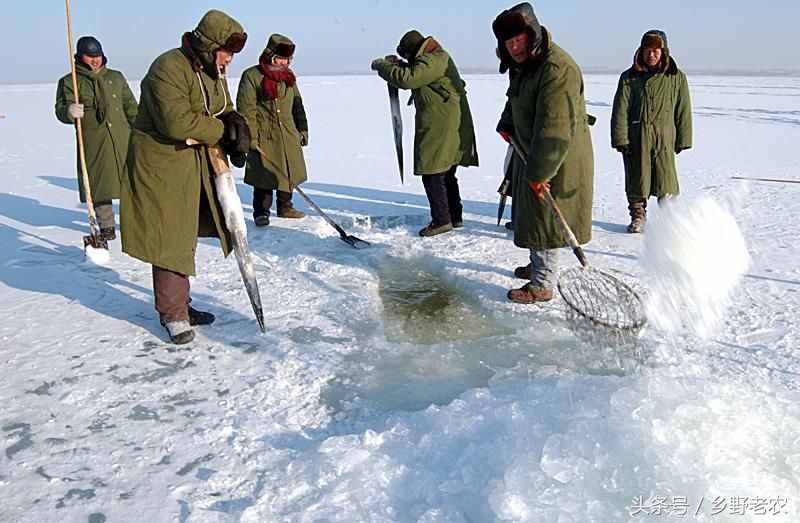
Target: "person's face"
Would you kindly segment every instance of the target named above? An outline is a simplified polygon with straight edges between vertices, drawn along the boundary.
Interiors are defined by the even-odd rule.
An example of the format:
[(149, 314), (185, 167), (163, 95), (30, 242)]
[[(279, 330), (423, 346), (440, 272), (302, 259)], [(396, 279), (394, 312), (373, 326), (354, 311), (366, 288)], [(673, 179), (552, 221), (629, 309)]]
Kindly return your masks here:
[(281, 57), (276, 55), (274, 55), (272, 59), (272, 63), (273, 65), (282, 66), (286, 66), (290, 63), (290, 59), (285, 57)]
[(80, 59), (84, 63), (90, 67), (94, 71), (95, 71), (101, 68), (103, 64), (103, 56), (97, 56), (81, 55)]
[(505, 45), (506, 49), (514, 61), (519, 64), (523, 63), (528, 59), (529, 53), (529, 36), (527, 32), (524, 32), (505, 41)]
[(215, 54), (215, 60), (217, 66), (223, 73), (233, 60), (234, 53), (227, 51), (223, 49), (218, 49)]
[(655, 67), (660, 61), (662, 57), (662, 49), (658, 48), (657, 49), (651, 48), (644, 48), (644, 59), (646, 64), (650, 67)]

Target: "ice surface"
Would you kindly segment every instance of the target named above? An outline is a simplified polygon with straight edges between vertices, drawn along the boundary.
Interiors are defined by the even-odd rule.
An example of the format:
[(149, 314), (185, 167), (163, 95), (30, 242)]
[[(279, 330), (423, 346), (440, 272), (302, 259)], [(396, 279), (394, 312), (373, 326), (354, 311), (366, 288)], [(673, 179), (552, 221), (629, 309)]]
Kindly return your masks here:
[[(0, 487), (0, 521), (305, 522), (604, 522), (670, 521), (669, 516), (631, 516), (636, 497), (686, 498), (692, 513), (705, 500), (694, 522), (796, 521), (800, 520), (800, 354), (800, 271), (797, 267), (798, 200), (795, 186), (737, 182), (730, 176), (791, 177), (799, 173), (797, 112), (800, 79), (689, 77), (695, 109), (695, 147), (679, 156), (683, 206), (706, 198), (729, 207), (752, 261), (706, 339), (689, 329), (674, 334), (659, 327), (643, 331), (636, 349), (576, 337), (564, 320), (565, 304), (559, 299), (535, 308), (506, 302), (505, 291), (523, 284), (511, 271), (528, 260), (495, 219), (505, 145), (494, 130), (507, 88), (504, 76), (466, 76), (482, 167), (458, 171), (465, 208), (465, 229), (424, 240), (414, 235), (427, 218), (427, 202), (418, 177), (399, 184), (384, 83), (373, 77), (300, 77), (313, 140), (304, 150), (309, 168), (308, 194), (349, 231), (373, 243), (368, 250), (350, 249), (322, 219), (274, 220), (270, 227), (256, 230), (248, 216), (248, 238), (263, 300), (267, 334), (257, 333), (235, 260), (222, 258), (214, 239), (197, 243), (198, 276), (192, 280), (193, 305), (218, 315), (214, 326), (200, 327), (190, 347), (170, 346), (153, 310), (150, 267), (123, 255), (114, 240), (108, 266), (87, 264), (79, 243), (86, 230), (84, 209), (78, 204), (73, 129), (53, 120), (53, 86), (0, 86), (0, 172), (5, 183), (0, 198)], [(638, 259), (648, 241), (693, 245), (681, 269), (703, 270), (716, 282), (744, 269), (718, 263), (731, 246), (724, 227), (656, 238), (656, 202), (644, 236), (625, 234), (627, 215), (621, 159), (609, 146), (608, 124), (617, 75), (587, 75), (588, 111), (600, 119), (592, 130), (596, 164), (593, 240), (585, 249), (591, 264), (656, 291)], [(385, 283), (403, 274), (453, 301), (419, 320), (429, 330), (415, 333), (411, 323), (396, 331), (385, 310)], [(716, 498), (752, 500), (746, 515), (710, 513)], [(778, 516), (757, 516), (753, 510), (781, 497), (789, 500)], [(241, 183), (237, 189), (249, 215), (252, 190)], [(717, 220), (719, 212), (701, 205), (701, 213)], [(411, 126), (406, 126), (406, 150), (411, 151)], [(412, 121), (413, 110), (403, 105), (405, 121)], [(418, 342), (434, 332), (442, 341)], [(564, 266), (577, 263), (564, 252)]]

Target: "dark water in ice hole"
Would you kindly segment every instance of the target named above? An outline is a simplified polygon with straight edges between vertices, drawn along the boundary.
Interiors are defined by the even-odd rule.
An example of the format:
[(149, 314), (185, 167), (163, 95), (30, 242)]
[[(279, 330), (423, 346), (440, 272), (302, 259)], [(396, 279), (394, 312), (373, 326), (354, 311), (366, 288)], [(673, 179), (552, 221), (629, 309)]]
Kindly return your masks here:
[(531, 309), (531, 316), (504, 315), (499, 317), (457, 286), (452, 278), (423, 258), (381, 258), (374, 266), (379, 278), (379, 293), (382, 303), (383, 339), (377, 338), (364, 351), (347, 357), (348, 370), (330, 383), (325, 395), (327, 403), (336, 411), (348, 410), (348, 405), (387, 410), (420, 410), (432, 405), (445, 405), (468, 390), (489, 386), (490, 381), (520, 381), (539, 376), (554, 376), (572, 373), (604, 375), (622, 375), (626, 371), (617, 367), (617, 359), (611, 348), (598, 348), (579, 341), (549, 316)]

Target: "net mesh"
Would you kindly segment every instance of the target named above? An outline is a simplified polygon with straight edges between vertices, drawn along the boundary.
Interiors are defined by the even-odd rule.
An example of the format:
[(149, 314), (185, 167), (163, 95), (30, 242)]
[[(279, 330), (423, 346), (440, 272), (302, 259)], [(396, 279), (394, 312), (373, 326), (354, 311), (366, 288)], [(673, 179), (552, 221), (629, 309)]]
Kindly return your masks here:
[(558, 288), (559, 292), (569, 307), (568, 319), (589, 321), (593, 324), (620, 331), (638, 331), (646, 324), (643, 301), (632, 287), (618, 278), (592, 267), (574, 267), (564, 271), (559, 275)]

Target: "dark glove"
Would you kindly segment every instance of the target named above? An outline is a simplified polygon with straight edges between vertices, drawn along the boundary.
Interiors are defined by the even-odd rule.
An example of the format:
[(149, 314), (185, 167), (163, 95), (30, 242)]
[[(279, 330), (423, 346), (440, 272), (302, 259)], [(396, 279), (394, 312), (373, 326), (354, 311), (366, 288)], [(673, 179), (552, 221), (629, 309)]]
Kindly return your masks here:
[(677, 148), (676, 147), (675, 152), (676, 155), (681, 153), (682, 151), (688, 149), (686, 148)]
[(247, 157), (245, 153), (235, 152), (230, 155), (230, 160), (233, 165), (238, 168), (241, 168), (245, 166)]
[(511, 193), (511, 180), (507, 178), (504, 178), (497, 190), (498, 194), (502, 196), (509, 196)]
[(630, 147), (629, 143), (624, 145), (619, 145), (615, 147), (614, 148), (619, 152), (625, 156), (628, 156), (630, 153)]
[[(250, 150), (251, 138), (249, 128), (246, 121), (242, 115), (235, 111), (231, 111), (222, 115), (218, 118), (224, 123), (224, 132), (219, 144), (226, 153), (230, 156), (233, 162), (233, 156), (239, 153), (237, 160), (244, 166), (244, 161), (240, 159)], [(236, 166), (241, 168), (241, 165)]]
[(300, 145), (304, 147), (308, 145), (309, 141), (309, 133), (306, 129), (306, 131), (300, 131)]

